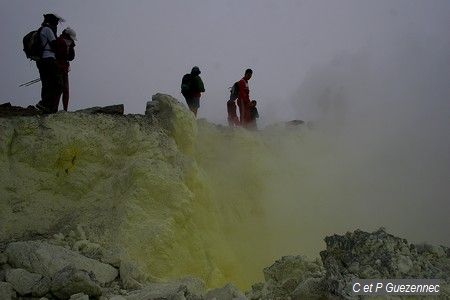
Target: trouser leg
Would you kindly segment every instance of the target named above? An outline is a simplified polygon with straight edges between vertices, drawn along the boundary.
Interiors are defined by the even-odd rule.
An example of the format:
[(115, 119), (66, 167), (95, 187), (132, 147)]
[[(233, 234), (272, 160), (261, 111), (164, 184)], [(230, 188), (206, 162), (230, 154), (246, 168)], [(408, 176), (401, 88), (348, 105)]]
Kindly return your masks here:
[(62, 85), (62, 78), (58, 69), (56, 63), (54, 59), (44, 59), (36, 63), (38, 67), (42, 84), (41, 97), (41, 103), (49, 112), (53, 113), (58, 111), (59, 102), (59, 98), (61, 93)]
[(68, 110), (69, 94), (69, 85), (68, 72), (64, 72), (62, 75), (62, 96), (63, 108), (66, 112)]
[(38, 68), (42, 87), (41, 88), (41, 99), (40, 104), (48, 110), (50, 109), (49, 99), (50, 89), (50, 80), (49, 69), (45, 61), (39, 61), (36, 63)]
[(248, 123), (251, 122), (250, 106), (250, 102), (248, 101), (242, 100), (238, 100), (238, 104), (240, 115), (240, 122), (241, 126), (246, 127), (247, 127)]
[(63, 83), (63, 76), (61, 72), (58, 68), (55, 62), (48, 67), (50, 67), (50, 71), (51, 77), (50, 82), (50, 90), (49, 101), (51, 104), (51, 112), (55, 114), (58, 110), (62, 91)]

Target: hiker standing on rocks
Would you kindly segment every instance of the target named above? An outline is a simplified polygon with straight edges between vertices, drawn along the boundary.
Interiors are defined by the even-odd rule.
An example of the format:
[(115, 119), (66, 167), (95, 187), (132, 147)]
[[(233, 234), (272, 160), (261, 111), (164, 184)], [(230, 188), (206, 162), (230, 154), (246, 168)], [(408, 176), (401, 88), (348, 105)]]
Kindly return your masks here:
[(232, 127), (236, 127), (240, 125), (239, 119), (237, 116), (236, 109), (237, 111), (236, 105), (234, 100), (230, 100), (228, 101), (227, 102), (227, 108), (228, 118), (227, 118), (229, 126)]
[(185, 74), (182, 79), (181, 88), (181, 92), (183, 95), (190, 110), (197, 116), (197, 111), (200, 106), (200, 101), (201, 93), (205, 91), (204, 84), (200, 76), (201, 72), (197, 66), (194, 66), (191, 71), (191, 73)]
[(238, 83), (238, 97), (237, 104), (239, 108), (240, 116), (240, 122), (241, 126), (246, 127), (250, 124), (251, 120), (250, 106), (249, 87), (248, 82), (252, 76), (253, 71), (250, 69), (246, 69), (244, 76)]
[(61, 35), (57, 38), (56, 43), (55, 55), (56, 57), (56, 62), (60, 76), (62, 77), (62, 89), (61, 89), (57, 99), (58, 107), (59, 105), (59, 101), (62, 93), (63, 110), (66, 111), (68, 110), (69, 95), (69, 84), (68, 73), (70, 70), (70, 62), (74, 59), (75, 55), (74, 46), (75, 48), (76, 35), (75, 31), (69, 27), (63, 30)]
[(236, 127), (240, 125), (239, 119), (237, 116), (237, 112), (236, 114), (237, 108), (235, 103), (238, 96), (238, 89), (239, 82), (235, 82), (231, 88), (230, 89), (230, 96), (228, 101), (227, 102), (227, 112), (228, 116), (227, 120), (230, 127)]
[(38, 32), (40, 38), (42, 49), (42, 54), (40, 59), (36, 63), (39, 72), (42, 85), (41, 94), (41, 99), (36, 106), (45, 113), (54, 113), (58, 111), (59, 97), (62, 86), (62, 81), (56, 63), (55, 51), (56, 45), (57, 27), (60, 22), (64, 22), (65, 20), (55, 14), (44, 14), (44, 20)]

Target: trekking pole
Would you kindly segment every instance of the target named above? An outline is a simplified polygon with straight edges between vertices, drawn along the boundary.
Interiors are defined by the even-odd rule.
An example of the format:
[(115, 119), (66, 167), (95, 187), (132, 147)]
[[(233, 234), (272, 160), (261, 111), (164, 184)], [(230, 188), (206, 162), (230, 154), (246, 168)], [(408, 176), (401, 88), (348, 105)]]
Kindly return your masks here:
[(30, 81), (19, 85), (19, 87), (25, 86), (29, 86), (36, 83), (40, 81), (40, 78), (36, 78), (36, 79)]
[(40, 78), (36, 78), (36, 79), (30, 81), (22, 84), (18, 86), (20, 87), (25, 86), (29, 86), (36, 83), (40, 81)]

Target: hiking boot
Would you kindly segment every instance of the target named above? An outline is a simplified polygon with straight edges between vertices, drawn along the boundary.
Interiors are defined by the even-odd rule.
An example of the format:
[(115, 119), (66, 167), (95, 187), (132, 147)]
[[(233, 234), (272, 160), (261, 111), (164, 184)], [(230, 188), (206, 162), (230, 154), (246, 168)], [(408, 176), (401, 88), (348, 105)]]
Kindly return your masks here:
[(49, 111), (49, 109), (42, 104), (42, 101), (40, 101), (35, 105), (36, 107), (37, 108), (44, 113), (48, 113)]
[(35, 105), (36, 107), (37, 108), (41, 110), (44, 110), (46, 108), (42, 105), (42, 101), (40, 101)]

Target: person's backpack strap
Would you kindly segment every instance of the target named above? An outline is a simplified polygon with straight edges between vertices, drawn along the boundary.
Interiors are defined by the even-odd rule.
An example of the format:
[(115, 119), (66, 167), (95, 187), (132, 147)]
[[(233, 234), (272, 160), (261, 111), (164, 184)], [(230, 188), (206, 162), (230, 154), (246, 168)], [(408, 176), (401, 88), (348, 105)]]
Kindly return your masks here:
[(73, 42), (68, 48), (68, 53), (67, 60), (70, 61), (74, 60), (75, 56), (75, 51), (74, 49), (75, 45)]
[(238, 93), (239, 89), (238, 82), (235, 82), (231, 88), (230, 93), (230, 99), (228, 100), (232, 101), (236, 100), (238, 97)]
[[(42, 52), (44, 51), (46, 46), (51, 43), (50, 42), (48, 39), (48, 37), (46, 37), (46, 41), (44, 45), (42, 47)], [(40, 40), (42, 41), (41, 36), (41, 31), (42, 31), (44, 26), (41, 26), (38, 30), (38, 35)], [(55, 52), (54, 49), (53, 50), (51, 46), (49, 50), (50, 51)], [(55, 41), (57, 39), (56, 35), (55, 37)]]

